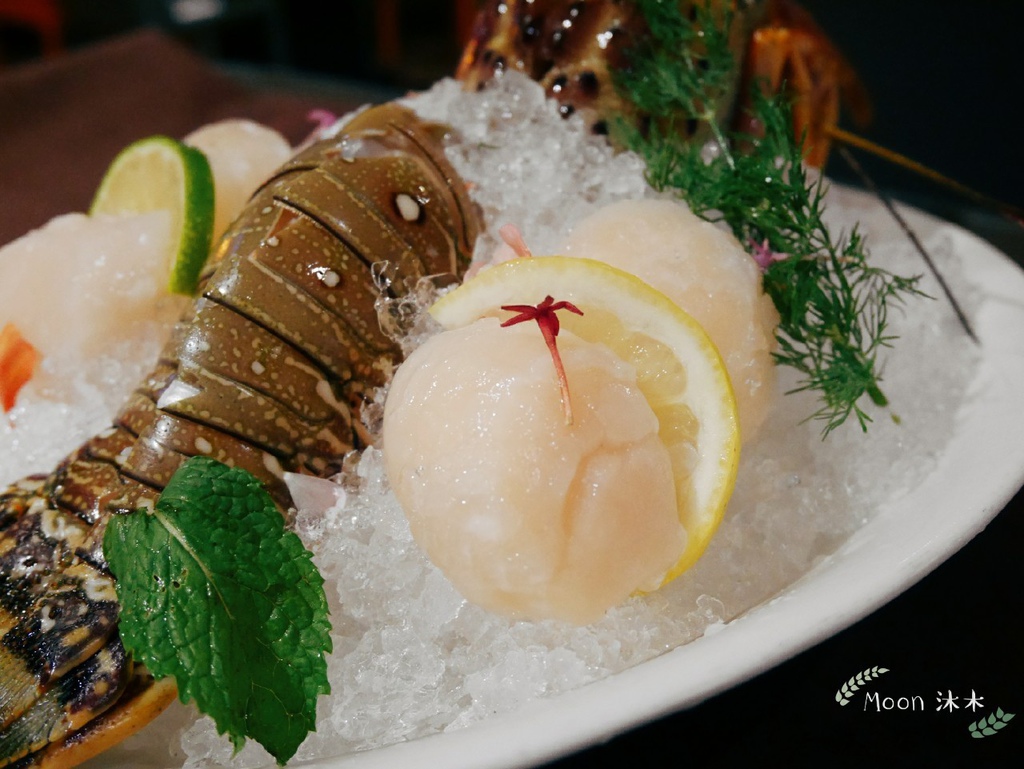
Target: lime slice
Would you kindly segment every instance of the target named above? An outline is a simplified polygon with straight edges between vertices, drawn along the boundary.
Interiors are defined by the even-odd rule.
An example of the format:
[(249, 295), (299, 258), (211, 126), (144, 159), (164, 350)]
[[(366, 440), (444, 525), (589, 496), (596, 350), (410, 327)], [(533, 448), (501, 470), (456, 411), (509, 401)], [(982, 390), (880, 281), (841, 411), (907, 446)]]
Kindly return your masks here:
[(202, 126), (183, 138), (183, 143), (204, 153), (211, 166), (215, 182), (215, 204), (214, 237), (219, 238), (240, 213), (255, 191), (294, 154), (290, 144), (278, 131), (250, 120), (242, 119), (227, 119)]
[(571, 302), (584, 312), (583, 316), (567, 313), (560, 317), (561, 325), (586, 341), (604, 344), (636, 370), (638, 386), (659, 421), (659, 435), (671, 458), (679, 517), (687, 535), (686, 546), (664, 581), (668, 582), (690, 567), (702, 554), (720, 522), (735, 483), (740, 451), (740, 440), (735, 399), (730, 380), (719, 353), (700, 325), (667, 297), (633, 275), (594, 260), (553, 256), (517, 258), (486, 270), (441, 298), (429, 312), (446, 329), (462, 328), (485, 316), (506, 320), (512, 313), (500, 309), (503, 305), (538, 304), (548, 295)]
[(203, 153), (172, 138), (158, 135), (139, 140), (122, 150), (111, 163), (97, 191), (90, 208), (90, 215), (116, 215), (144, 213), (160, 210), (169, 211), (172, 217), (172, 242), (167, 259), (169, 280), (168, 287), (172, 293), (191, 295), (197, 291), (199, 277), (210, 251), (214, 213), (214, 182), (209, 163)]

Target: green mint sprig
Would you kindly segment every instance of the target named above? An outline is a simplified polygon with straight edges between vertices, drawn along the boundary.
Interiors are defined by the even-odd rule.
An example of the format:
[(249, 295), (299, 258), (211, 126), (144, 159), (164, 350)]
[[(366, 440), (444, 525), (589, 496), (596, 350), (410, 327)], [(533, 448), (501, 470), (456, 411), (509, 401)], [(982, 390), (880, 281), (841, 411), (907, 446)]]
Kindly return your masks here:
[[(726, 132), (720, 113), (723, 103), (731, 102), (737, 65), (730, 46), (731, 15), (716, 15), (706, 3), (696, 3), (689, 19), (675, 2), (635, 0), (651, 31), (630, 54), (630, 67), (618, 74), (617, 86), (647, 118), (636, 124), (617, 124), (614, 136), (645, 159), (649, 182), (656, 188), (676, 191), (702, 218), (727, 224), (741, 243), (765, 256), (764, 288), (780, 312), (776, 363), (792, 367), (802, 375), (794, 391), (817, 390), (821, 405), (811, 417), (824, 422), (824, 436), (853, 416), (865, 431), (872, 417), (859, 405), (864, 396), (880, 407), (888, 404), (880, 385), (878, 354), (894, 340), (888, 329), (889, 308), (918, 292), (918, 277), (903, 278), (869, 264), (864, 241), (855, 229), (842, 239), (834, 238), (824, 222), (826, 186), (821, 178), (811, 181), (803, 164), (802, 141), (793, 136), (790, 105), (783, 96), (766, 96), (758, 88), (753, 95), (753, 112), (763, 132), (759, 137)], [(715, 139), (711, 151), (701, 138)]]
[(112, 517), (104, 537), (104, 552), (116, 581), (121, 608), (120, 634), (126, 648), (158, 678), (174, 676), (181, 701), (194, 700), (200, 711), (212, 717), (219, 732), (228, 734), (237, 752), (248, 737), (260, 742), (283, 766), (315, 726), (317, 696), (329, 692), (325, 655), (333, 649), (322, 578), (298, 537), (285, 529), (282, 516), (258, 480), (246, 472), (203, 457), (189, 459), (169, 482), (153, 510)]

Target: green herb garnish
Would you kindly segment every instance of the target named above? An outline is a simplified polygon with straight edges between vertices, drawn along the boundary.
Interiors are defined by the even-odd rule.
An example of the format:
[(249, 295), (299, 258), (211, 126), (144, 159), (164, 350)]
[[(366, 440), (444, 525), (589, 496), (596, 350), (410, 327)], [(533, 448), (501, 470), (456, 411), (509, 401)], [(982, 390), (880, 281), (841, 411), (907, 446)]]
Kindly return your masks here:
[[(731, 13), (713, 12), (706, 3), (697, 3), (688, 19), (675, 1), (635, 0), (651, 31), (630, 53), (630, 67), (618, 74), (617, 87), (647, 118), (636, 125), (621, 123), (614, 128), (616, 138), (647, 161), (649, 182), (657, 189), (673, 189), (703, 218), (727, 223), (740, 241), (756, 252), (765, 271), (764, 287), (781, 314), (776, 362), (792, 367), (803, 375), (796, 390), (818, 390), (822, 406), (811, 417), (824, 421), (825, 436), (853, 415), (865, 431), (871, 416), (857, 404), (865, 394), (876, 406), (888, 405), (880, 386), (877, 355), (894, 338), (886, 332), (890, 305), (916, 293), (918, 277), (903, 278), (868, 264), (864, 241), (855, 229), (842, 239), (834, 239), (823, 221), (825, 186), (822, 178), (810, 180), (802, 162), (802, 141), (793, 136), (790, 105), (782, 95), (767, 96), (755, 87), (753, 111), (764, 133), (759, 137), (731, 133), (723, 127), (722, 104), (731, 103), (738, 66), (730, 46)], [(688, 138), (713, 138), (713, 144)]]
[(104, 537), (104, 553), (117, 580), (121, 637), (128, 651), (157, 677), (174, 676), (182, 702), (194, 699), (199, 710), (213, 717), (219, 732), (229, 734), (237, 752), (249, 736), (259, 742), (282, 764), (292, 757), (315, 723), (317, 695), (329, 692), (325, 656), (332, 648), (323, 580), (298, 537), (284, 528), (282, 516), (258, 480), (248, 473), (200, 456), (187, 461), (171, 480), (153, 510), (112, 517)]

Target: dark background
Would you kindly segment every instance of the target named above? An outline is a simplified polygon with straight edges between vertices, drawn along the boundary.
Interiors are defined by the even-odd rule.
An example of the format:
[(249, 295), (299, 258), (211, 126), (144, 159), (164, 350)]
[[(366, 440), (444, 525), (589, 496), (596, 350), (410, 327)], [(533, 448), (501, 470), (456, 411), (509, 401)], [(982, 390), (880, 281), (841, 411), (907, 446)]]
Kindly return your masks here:
[[(804, 4), (859, 71), (874, 101), (875, 121), (863, 134), (979, 191), (1021, 207), (1024, 203), (1019, 176), (1024, 162), (1020, 115), (1021, 80), (1024, 70), (1020, 57), (1024, 2), (1016, 0), (804, 0)], [(60, 10), (64, 43), (71, 51), (145, 25), (159, 27), (242, 77), (273, 77), (294, 87), (335, 92), (350, 86), (364, 86), (383, 99), (407, 89), (423, 87), (453, 71), (467, 28), (464, 9), (473, 6), (472, 0), (196, 0), (222, 10), (214, 19), (187, 24), (174, 24), (169, 9), (174, 0), (36, 0)], [(882, 187), (898, 197), (977, 230), (1011, 253), (1018, 241), (1016, 227), (986, 213), (965, 208), (962, 198), (946, 194), (907, 172), (861, 155), (861, 162)], [(40, 55), (38, 38), (26, 26), (0, 20), (0, 69)], [(838, 157), (826, 169), (835, 178), (846, 182), (854, 177)]]
[[(1024, 654), (1021, 643), (1022, 495), (1018, 495), (985, 531), (918, 585), (849, 629), (781, 665), (694, 708), (633, 731), (608, 743), (555, 763), (549, 769), (624, 766), (648, 769), (689, 765), (724, 767), (779, 763), (793, 766), (992, 767), (1017, 766), (1024, 751)], [(948, 0), (805, 0), (805, 4), (857, 68), (874, 99), (876, 119), (864, 135), (989, 195), (1020, 206), (1024, 131), (1020, 120), (1024, 3), (1019, 0), (981, 0), (971, 3)], [(422, 87), (453, 70), (460, 49), (458, 20), (454, 2), (394, 2), (397, 13), (378, 31), (380, 3), (358, 0), (344, 2), (230, 3), (230, 13), (210, 23), (187, 27), (171, 24), (162, 3), (109, 0), (74, 2), (59, 2), (66, 51), (80, 50), (145, 25), (158, 26), (247, 83), (266, 83), (308, 94), (382, 99), (406, 89)], [(1024, 264), (1024, 229), (900, 170), (859, 155), (866, 168), (887, 193), (972, 229)], [(845, 678), (874, 665), (888, 666), (887, 690), (924, 695), (927, 713), (869, 713), (835, 706), (832, 695)], [(935, 711), (939, 688), (965, 696), (973, 689), (985, 698), (983, 712), (998, 706), (1019, 716), (995, 737), (972, 741), (962, 730), (967, 717)], [(0, 75), (37, 60), (42, 52), (32, 31), (0, 20)], [(853, 181), (850, 171), (835, 157), (826, 170), (838, 180)]]

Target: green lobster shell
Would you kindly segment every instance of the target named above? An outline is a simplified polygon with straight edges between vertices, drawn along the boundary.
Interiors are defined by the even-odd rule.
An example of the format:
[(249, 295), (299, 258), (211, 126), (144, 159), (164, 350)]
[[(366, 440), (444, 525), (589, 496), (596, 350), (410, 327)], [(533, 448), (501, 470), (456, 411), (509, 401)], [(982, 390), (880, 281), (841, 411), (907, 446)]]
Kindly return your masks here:
[(261, 479), (284, 513), (291, 502), (282, 477), (286, 471), (328, 476), (338, 471), (345, 453), (366, 443), (359, 410), (401, 356), (400, 348), (380, 329), (375, 304), (381, 291), (399, 297), (420, 276), (461, 273), (468, 264), (480, 224), (464, 184), (442, 154), (440, 126), (423, 123), (405, 108), (392, 103), (360, 112), (335, 135), (301, 151), (264, 184), (217, 247), (200, 297), (177, 327), (158, 364), (118, 414), (112, 427), (79, 447), (49, 475), (24, 479), (0, 493), (0, 765), (71, 767), (128, 735), (158, 713), (174, 696), (173, 683), (156, 682), (127, 655), (117, 636), (118, 604), (101, 546), (108, 516), (152, 505), (176, 469), (190, 456), (201, 454), (245, 469)]

